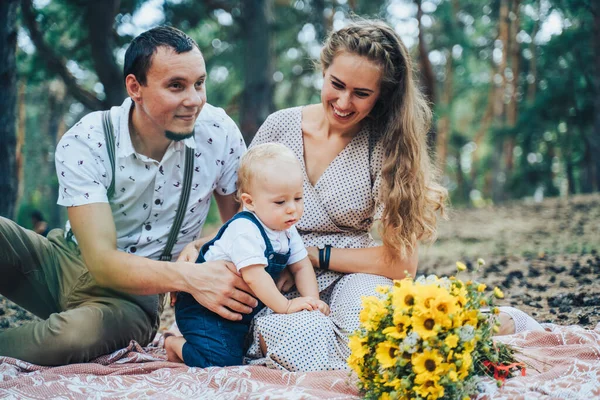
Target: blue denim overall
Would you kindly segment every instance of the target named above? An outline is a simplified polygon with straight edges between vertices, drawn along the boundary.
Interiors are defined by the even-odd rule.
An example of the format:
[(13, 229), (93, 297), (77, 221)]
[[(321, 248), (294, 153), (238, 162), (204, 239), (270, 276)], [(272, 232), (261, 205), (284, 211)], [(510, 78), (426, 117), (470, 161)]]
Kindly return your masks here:
[[(177, 324), (186, 341), (182, 351), (185, 364), (194, 367), (200, 367), (241, 365), (246, 348), (246, 337), (248, 333), (251, 320), (265, 305), (260, 301), (251, 314), (243, 315), (242, 321), (231, 321), (223, 318), (201, 305), (188, 293), (180, 292), (178, 295), (175, 310)], [(291, 250), (284, 254), (274, 252), (270, 241), (263, 227), (254, 214), (243, 210), (224, 224), (219, 231), (214, 239), (202, 246), (197, 263), (205, 262), (204, 256), (212, 244), (221, 237), (231, 222), (242, 217), (254, 223), (258, 228), (266, 245), (265, 256), (268, 261), (268, 265), (265, 269), (275, 281), (287, 264), (290, 256)]]

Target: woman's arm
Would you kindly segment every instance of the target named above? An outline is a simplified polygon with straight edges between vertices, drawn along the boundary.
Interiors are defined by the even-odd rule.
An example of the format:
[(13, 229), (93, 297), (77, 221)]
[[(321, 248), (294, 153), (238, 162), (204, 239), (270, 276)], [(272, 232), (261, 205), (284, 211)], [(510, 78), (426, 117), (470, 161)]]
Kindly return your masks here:
[[(412, 254), (404, 258), (397, 258), (393, 260), (389, 256), (384, 246), (380, 246), (356, 249), (332, 248), (330, 256), (329, 269), (333, 271), (345, 273), (365, 273), (379, 275), (392, 279), (403, 279), (407, 274), (414, 277), (416, 275), (418, 260), (418, 244)], [(307, 247), (310, 261), (315, 268), (319, 268), (319, 256), (317, 247)]]

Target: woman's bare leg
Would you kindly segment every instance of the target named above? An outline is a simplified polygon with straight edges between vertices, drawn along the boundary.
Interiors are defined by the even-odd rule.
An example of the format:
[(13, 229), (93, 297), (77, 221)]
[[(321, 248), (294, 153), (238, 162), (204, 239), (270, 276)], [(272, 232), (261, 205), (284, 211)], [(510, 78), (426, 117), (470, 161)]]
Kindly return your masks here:
[(263, 336), (259, 334), (259, 344), (261, 351), (264, 357), (267, 353), (267, 347), (265, 342)]

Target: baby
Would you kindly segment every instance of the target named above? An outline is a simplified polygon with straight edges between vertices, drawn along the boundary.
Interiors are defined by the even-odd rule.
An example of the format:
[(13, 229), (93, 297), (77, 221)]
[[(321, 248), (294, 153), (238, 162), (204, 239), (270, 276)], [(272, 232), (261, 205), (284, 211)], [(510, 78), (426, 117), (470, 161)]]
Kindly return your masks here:
[[(316, 277), (302, 240), (294, 226), (303, 215), (303, 174), (299, 162), (290, 149), (281, 144), (267, 143), (251, 148), (241, 159), (238, 174), (238, 198), (245, 209), (225, 223), (215, 237), (201, 248), (198, 262), (224, 260), (232, 262), (259, 301), (259, 305), (240, 321), (226, 320), (201, 305), (188, 293), (179, 293), (175, 307), (176, 322), (184, 337), (173, 337), (164, 344), (170, 359), (177, 358), (189, 366), (200, 367), (241, 365), (246, 347), (245, 341), (252, 318), (265, 305), (278, 313), (289, 313), (318, 310), (329, 315), (329, 306), (320, 300)], [(275, 282), (286, 264), (294, 276), (297, 289), (302, 297), (289, 300), (280, 293)]]

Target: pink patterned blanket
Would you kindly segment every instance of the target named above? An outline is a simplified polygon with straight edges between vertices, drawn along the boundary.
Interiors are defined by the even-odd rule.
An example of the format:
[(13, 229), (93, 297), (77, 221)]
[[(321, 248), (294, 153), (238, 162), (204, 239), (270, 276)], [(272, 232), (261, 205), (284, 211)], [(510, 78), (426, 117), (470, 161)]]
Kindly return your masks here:
[[(195, 369), (166, 361), (164, 350), (154, 346), (143, 348), (132, 341), (128, 347), (88, 363), (56, 367), (43, 367), (6, 357), (0, 357), (0, 398), (65, 399), (112, 398), (153, 398), (170, 399), (193, 398), (229, 399), (278, 399), (359, 399), (354, 380), (346, 371), (292, 373), (253, 366)], [(522, 358), (535, 368), (527, 368), (527, 376), (511, 378), (502, 388), (497, 388), (492, 380), (484, 380), (480, 387), (482, 391), (476, 398), (481, 400), (496, 399), (589, 399), (600, 398), (600, 323), (592, 331), (576, 326), (560, 326), (546, 323), (546, 332), (533, 332), (503, 337), (503, 341), (523, 351)]]

